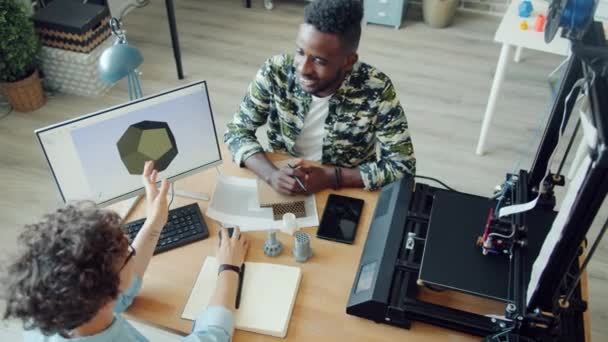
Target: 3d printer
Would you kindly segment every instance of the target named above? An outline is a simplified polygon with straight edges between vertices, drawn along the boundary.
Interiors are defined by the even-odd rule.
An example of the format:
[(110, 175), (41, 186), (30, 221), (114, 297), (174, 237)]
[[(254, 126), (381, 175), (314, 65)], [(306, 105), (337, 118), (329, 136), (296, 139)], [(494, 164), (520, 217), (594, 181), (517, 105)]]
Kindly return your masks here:
[[(346, 309), (346, 313), (384, 323), (409, 328), (413, 321), (420, 321), (485, 337), (486, 342), (505, 337), (510, 341), (585, 341), (583, 314), (588, 307), (581, 296), (580, 277), (608, 226), (607, 221), (592, 246), (583, 251), (586, 236), (608, 190), (608, 49), (601, 24), (593, 21), (593, 14), (597, 3), (593, 0), (555, 0), (550, 4), (545, 31), (545, 41), (551, 41), (561, 26), (563, 36), (571, 40), (571, 54), (561, 79), (551, 112), (531, 169), (508, 175), (496, 197), (488, 198), (437, 188), (405, 178), (382, 189)], [(583, 127), (583, 158), (578, 161), (572, 178), (567, 181), (561, 173), (563, 161), (556, 172), (550, 172), (550, 162), (576, 103), (580, 98), (586, 103), (579, 107), (580, 114), (576, 128)], [(504, 302), (504, 316), (488, 316), (426, 301), (419, 295), (423, 286), (438, 291), (452, 290)], [(556, 201), (553, 189), (557, 185), (566, 185), (567, 192), (558, 211), (554, 210)], [(573, 141), (569, 142), (563, 160), (567, 157)], [(581, 254), (585, 259), (579, 263)]]

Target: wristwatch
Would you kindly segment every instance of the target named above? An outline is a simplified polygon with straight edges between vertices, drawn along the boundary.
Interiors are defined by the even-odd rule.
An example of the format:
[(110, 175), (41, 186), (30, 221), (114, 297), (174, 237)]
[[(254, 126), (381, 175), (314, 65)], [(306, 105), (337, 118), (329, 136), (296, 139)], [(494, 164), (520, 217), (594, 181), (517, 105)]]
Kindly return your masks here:
[(245, 269), (245, 263), (243, 263), (241, 267), (229, 264), (221, 264), (218, 269), (218, 277), (223, 271), (227, 270), (236, 272), (238, 276), (238, 288), (235, 300), (235, 309), (239, 309), (241, 294), (241, 290), (243, 285), (243, 281)]
[(235, 271), (239, 276), (241, 272), (241, 267), (229, 264), (221, 264), (218, 269), (218, 275), (222, 272), (226, 270)]

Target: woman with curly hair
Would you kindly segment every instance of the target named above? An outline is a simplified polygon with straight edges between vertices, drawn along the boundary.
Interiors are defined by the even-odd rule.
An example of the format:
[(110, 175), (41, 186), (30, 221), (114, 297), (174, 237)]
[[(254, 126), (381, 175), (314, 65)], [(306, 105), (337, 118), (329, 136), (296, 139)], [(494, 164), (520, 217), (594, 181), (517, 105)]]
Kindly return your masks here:
[[(120, 315), (131, 303), (141, 286), (143, 276), (152, 256), (162, 229), (168, 218), (167, 195), (169, 184), (165, 179), (161, 183), (160, 190), (156, 187), (158, 172), (153, 169), (153, 162), (147, 162), (142, 177), (146, 194), (147, 219), (136, 237), (131, 243), (121, 228), (121, 218), (114, 212), (98, 208), (90, 202), (81, 202), (69, 205), (45, 216), (40, 222), (26, 226), (19, 239), (23, 249), (18, 257), (8, 268), (4, 282), (7, 302), (4, 318), (16, 318), (23, 321), (25, 330), (24, 341), (81, 341), (85, 342), (110, 341), (148, 341), (131, 324)], [(230, 239), (222, 229), (223, 239), (217, 253), (220, 269), (217, 286), (208, 308), (196, 320), (192, 333), (183, 341), (230, 341), (234, 328), (233, 314), (238, 282), (237, 269), (243, 264), (248, 247), (247, 236), (239, 235), (238, 228)]]

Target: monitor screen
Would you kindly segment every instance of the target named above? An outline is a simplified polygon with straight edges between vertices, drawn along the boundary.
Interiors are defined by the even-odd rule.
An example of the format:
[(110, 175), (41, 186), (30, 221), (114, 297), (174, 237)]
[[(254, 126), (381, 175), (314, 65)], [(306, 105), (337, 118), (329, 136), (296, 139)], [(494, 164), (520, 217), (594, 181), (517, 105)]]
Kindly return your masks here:
[(105, 205), (143, 193), (141, 174), (145, 160), (155, 160), (155, 167), (159, 172), (159, 179), (165, 178), (175, 180), (220, 163), (221, 158), (206, 82), (201, 81), (57, 124), (36, 130), (38, 138), (64, 202), (76, 200), (91, 200), (98, 204)]

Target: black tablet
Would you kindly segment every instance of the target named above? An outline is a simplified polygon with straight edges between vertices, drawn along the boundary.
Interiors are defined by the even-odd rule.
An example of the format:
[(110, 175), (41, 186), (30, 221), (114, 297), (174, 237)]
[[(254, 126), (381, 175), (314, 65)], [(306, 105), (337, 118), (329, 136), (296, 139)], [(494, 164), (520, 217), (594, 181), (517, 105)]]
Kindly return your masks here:
[(357, 228), (363, 207), (364, 201), (360, 199), (332, 194), (330, 194), (317, 232), (317, 237), (344, 243), (352, 244), (355, 238)]

